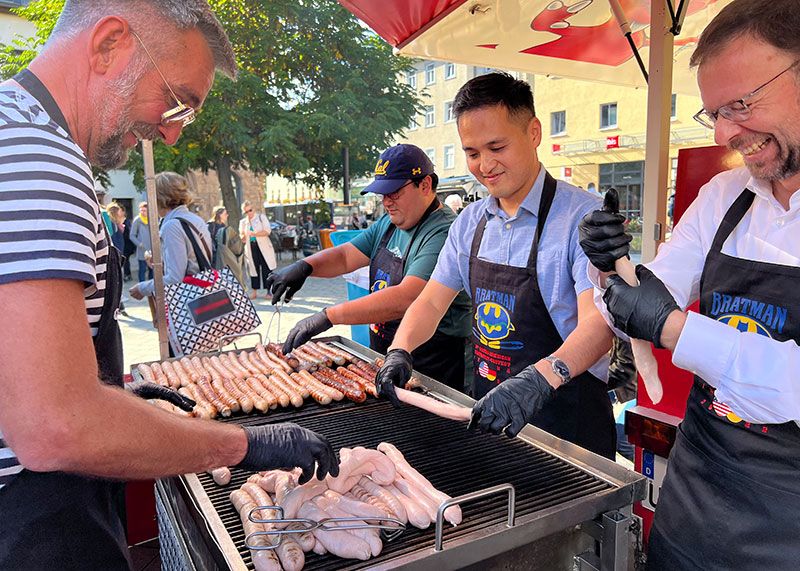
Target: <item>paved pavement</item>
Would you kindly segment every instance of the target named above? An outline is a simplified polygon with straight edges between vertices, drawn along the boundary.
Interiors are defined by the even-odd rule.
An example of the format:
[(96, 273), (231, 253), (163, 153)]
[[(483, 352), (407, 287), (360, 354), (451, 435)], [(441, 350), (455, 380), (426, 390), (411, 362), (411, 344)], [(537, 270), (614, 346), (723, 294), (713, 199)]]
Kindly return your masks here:
[[(280, 329), (278, 329), (279, 320), (270, 301), (260, 298), (253, 302), (263, 323), (256, 331), (271, 340), (283, 340), (292, 327), (299, 321), (329, 306), (343, 302), (347, 300), (346, 282), (341, 278), (309, 278), (300, 291), (289, 304), (284, 304), (280, 313)], [(120, 316), (120, 324), (123, 338), (125, 370), (129, 370), (131, 364), (156, 360), (159, 358), (158, 335), (152, 325), (149, 307), (146, 300), (138, 301), (128, 298), (124, 302), (129, 317)], [(351, 337), (350, 326), (337, 325), (326, 334)], [(242, 347), (252, 346), (257, 339), (253, 337), (242, 341)], [(283, 260), (279, 260), (279, 268), (292, 262), (288, 256)], [(125, 294), (133, 286), (135, 282), (127, 282), (125, 286)], [(271, 320), (273, 325), (268, 330)]]

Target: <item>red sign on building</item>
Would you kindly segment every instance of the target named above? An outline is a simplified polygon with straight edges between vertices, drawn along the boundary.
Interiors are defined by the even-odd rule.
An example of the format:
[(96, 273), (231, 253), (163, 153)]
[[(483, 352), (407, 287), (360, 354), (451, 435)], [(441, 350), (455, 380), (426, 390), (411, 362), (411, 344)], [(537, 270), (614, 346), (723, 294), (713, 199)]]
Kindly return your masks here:
[(619, 148), (619, 137), (618, 135), (616, 136), (610, 136), (606, 138), (606, 149), (610, 149)]
[(564, 178), (568, 178), (572, 177), (572, 167), (563, 167), (563, 176)]
[(561, 151), (561, 145), (559, 144), (552, 144), (552, 151), (553, 153), (557, 153)]

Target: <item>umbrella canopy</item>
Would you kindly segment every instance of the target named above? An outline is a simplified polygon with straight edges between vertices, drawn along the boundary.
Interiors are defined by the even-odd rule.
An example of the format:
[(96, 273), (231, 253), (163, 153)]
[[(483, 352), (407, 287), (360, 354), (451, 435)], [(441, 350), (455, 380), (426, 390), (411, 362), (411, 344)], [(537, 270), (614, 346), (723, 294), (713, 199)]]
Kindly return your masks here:
[[(412, 0), (339, 0), (342, 5), (356, 15), (402, 54), (408, 56), (514, 70), (644, 88), (646, 83), (627, 40), (624, 36), (607, 0)], [(697, 94), (696, 80), (687, 62), (699, 34), (707, 24), (730, 0), (689, 0), (680, 34), (674, 42), (674, 92)], [(637, 46), (644, 62), (649, 61), (651, 0), (617, 0), (631, 29), (631, 40)]]

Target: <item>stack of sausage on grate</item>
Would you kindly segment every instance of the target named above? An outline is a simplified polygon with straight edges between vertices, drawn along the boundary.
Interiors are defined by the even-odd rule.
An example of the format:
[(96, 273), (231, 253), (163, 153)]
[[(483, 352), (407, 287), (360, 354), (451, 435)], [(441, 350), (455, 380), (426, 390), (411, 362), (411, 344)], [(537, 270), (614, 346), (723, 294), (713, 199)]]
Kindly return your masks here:
[[(255, 523), (249, 517), (253, 509), (253, 520), (304, 518), (316, 522), (329, 518), (364, 518), (348, 524), (386, 522), (387, 517), (425, 529), (435, 522), (438, 507), (450, 497), (436, 488), (406, 460), (401, 452), (391, 444), (383, 442), (374, 450), (359, 447), (340, 449), (340, 475), (334, 478), (329, 475), (324, 481), (313, 479), (302, 486), (297, 483), (298, 472), (275, 470), (252, 475), (244, 485), (231, 493), (230, 498), (240, 516), (249, 545), (259, 547), (268, 546), (277, 542), (277, 536), (262, 533), (278, 529), (304, 529), (304, 524), (287, 522)], [(333, 523), (325, 528), (285, 536), (275, 551), (250, 550), (256, 571), (300, 571), (305, 563), (305, 552), (326, 553), (349, 559), (367, 560), (381, 553), (383, 545), (378, 529), (335, 529), (339, 524)], [(452, 506), (444, 512), (445, 520), (456, 526), (462, 521), (462, 514), (459, 506)], [(282, 517), (274, 510), (262, 508), (266, 506), (282, 506)]]

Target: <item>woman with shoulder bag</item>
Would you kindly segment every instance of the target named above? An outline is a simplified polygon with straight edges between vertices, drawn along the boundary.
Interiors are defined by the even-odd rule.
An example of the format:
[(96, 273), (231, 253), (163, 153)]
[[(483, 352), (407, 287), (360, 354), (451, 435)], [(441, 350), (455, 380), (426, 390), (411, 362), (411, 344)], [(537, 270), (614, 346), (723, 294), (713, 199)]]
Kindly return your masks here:
[[(189, 211), (188, 205), (192, 203), (192, 196), (187, 179), (175, 172), (162, 172), (155, 176), (158, 210), (162, 221), (159, 234), (161, 244), (164, 272), (164, 284), (167, 285), (181, 282), (185, 276), (200, 272), (200, 266), (186, 233), (180, 221), (185, 220), (195, 234), (206, 257), (207, 262), (211, 260), (212, 241), (204, 220), (199, 216)], [(139, 300), (147, 296), (154, 296), (154, 279), (135, 284), (129, 291), (132, 298)]]
[[(272, 230), (267, 216), (262, 213), (256, 213), (250, 201), (244, 201), (242, 208), (244, 216), (240, 222), (239, 231), (244, 245), (245, 261), (247, 272), (251, 279), (252, 294), (250, 299), (256, 299), (259, 289), (264, 289), (266, 279), (270, 272), (278, 266), (273, 246), (269, 238)], [(270, 296), (268, 289), (264, 298), (269, 300)]]
[(216, 253), (213, 264), (216, 269), (221, 269), (226, 266), (230, 268), (234, 275), (240, 283), (244, 284), (242, 270), (243, 256), (245, 247), (236, 229), (228, 225), (228, 221), (229, 215), (225, 207), (219, 207), (215, 209), (213, 223), (217, 231), (212, 236), (214, 243)]

